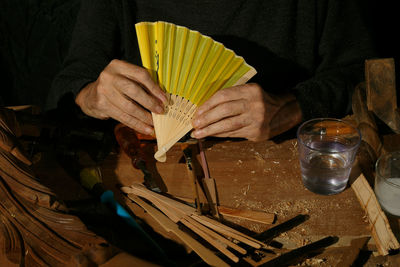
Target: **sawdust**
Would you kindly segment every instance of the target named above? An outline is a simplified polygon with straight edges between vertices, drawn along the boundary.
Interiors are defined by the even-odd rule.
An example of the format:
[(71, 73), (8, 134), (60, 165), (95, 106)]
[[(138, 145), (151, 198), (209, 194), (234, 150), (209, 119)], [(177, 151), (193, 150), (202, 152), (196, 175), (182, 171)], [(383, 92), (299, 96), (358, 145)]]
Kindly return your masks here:
[(298, 264), (297, 266), (325, 266), (325, 264), (322, 264), (327, 262), (327, 259), (323, 258), (324, 259), (316, 258), (310, 258), (303, 261), (303, 262)]

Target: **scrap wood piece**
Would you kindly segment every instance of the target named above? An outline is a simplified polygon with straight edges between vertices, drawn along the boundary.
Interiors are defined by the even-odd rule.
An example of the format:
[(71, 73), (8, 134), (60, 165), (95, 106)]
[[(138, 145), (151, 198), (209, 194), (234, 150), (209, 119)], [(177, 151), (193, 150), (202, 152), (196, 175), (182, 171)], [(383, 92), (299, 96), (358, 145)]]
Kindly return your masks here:
[[(172, 232), (188, 246), (194, 251), (208, 264), (212, 266), (230, 266), (221, 259), (212, 252), (212, 251), (205, 247), (189, 235), (180, 229), (178, 225), (161, 212), (149, 204), (144, 201), (134, 194), (128, 192), (127, 196), (130, 200), (136, 203), (140, 206), (168, 232)], [(133, 204), (127, 201), (127, 205), (131, 210)]]
[(275, 219), (275, 215), (276, 214), (257, 211), (247, 210), (241, 210), (229, 208), (228, 207), (218, 206), (219, 213), (224, 216), (243, 219), (251, 221), (258, 223), (267, 224), (272, 224)]
[(387, 58), (383, 59), (373, 59), (365, 61), (365, 72), (367, 92), (367, 103), (368, 109), (372, 111), (396, 133), (400, 133), (400, 114), (397, 108), (396, 86), (395, 81), (395, 64), (393, 58)]
[(365, 211), (368, 217), (369, 223), (370, 221), (372, 235), (376, 243), (378, 251), (381, 255), (387, 255), (390, 250), (395, 250), (400, 248), (400, 245), (393, 233), (387, 218), (385, 214), (382, 210), (376, 197), (372, 189), (362, 173), (352, 184), (351, 186), (357, 197), (361, 205)]
[(262, 247), (270, 249), (270, 247), (262, 242), (244, 234), (215, 220), (210, 218), (206, 216), (199, 216), (195, 209), (177, 201), (147, 189), (143, 185), (139, 184), (134, 184), (129, 187), (121, 187), (121, 190), (126, 193), (132, 193), (144, 198), (152, 202), (162, 210), (166, 210), (166, 215), (173, 213), (170, 219), (176, 222), (180, 220), (186, 215), (191, 217), (196, 220), (200, 223), (225, 236), (227, 236), (237, 240), (257, 249)]

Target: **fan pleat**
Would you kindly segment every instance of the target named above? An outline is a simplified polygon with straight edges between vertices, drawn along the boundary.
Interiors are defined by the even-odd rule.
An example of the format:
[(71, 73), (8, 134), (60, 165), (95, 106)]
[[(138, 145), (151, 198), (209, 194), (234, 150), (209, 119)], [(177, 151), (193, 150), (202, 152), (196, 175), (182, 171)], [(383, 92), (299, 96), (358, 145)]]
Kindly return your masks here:
[(215, 41), (209, 37), (184, 27), (165, 22), (159, 21), (157, 22), (142, 22), (135, 25), (143, 65), (149, 72), (153, 78), (167, 94), (168, 100), (165, 114), (152, 114), (155, 131), (157, 139), (158, 150), (154, 157), (162, 162), (166, 160), (165, 153), (180, 139), (192, 129), (191, 122), (198, 106), (202, 104), (219, 90), (238, 84), (243, 84), (256, 74), (255, 69), (246, 63), (243, 58), (236, 55), (232, 50), (225, 48), (223, 44)]

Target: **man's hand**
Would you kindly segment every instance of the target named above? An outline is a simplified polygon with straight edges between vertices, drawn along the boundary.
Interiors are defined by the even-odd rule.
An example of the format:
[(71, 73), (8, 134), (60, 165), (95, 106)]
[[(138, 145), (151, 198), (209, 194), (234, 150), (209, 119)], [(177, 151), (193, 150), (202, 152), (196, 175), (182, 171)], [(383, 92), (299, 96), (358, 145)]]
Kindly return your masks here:
[(143, 134), (154, 134), (152, 119), (150, 112), (160, 113), (164, 113), (163, 103), (167, 103), (167, 98), (159, 86), (152, 80), (150, 75), (144, 68), (119, 60), (113, 60), (101, 73), (96, 81), (89, 84), (80, 91), (75, 100), (85, 114), (96, 118), (103, 119), (112, 118)]
[(237, 86), (220, 90), (202, 105), (198, 109), (194, 117), (193, 122), (194, 130), (191, 135), (196, 138), (203, 138), (207, 136), (226, 137), (235, 137), (246, 138), (252, 141), (259, 141), (266, 140), (286, 131), (301, 122), (301, 110), (294, 96), (290, 94), (282, 96), (275, 96), (267, 93), (257, 84), (244, 84), (246, 85)]

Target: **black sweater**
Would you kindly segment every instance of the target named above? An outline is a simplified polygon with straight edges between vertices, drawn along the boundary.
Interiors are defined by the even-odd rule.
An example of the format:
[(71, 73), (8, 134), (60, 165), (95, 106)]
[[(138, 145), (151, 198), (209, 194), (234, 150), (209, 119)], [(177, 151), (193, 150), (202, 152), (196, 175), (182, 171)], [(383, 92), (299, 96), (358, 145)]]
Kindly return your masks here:
[(88, 83), (94, 81), (107, 64), (114, 58), (122, 59), (135, 64), (141, 65), (134, 24), (140, 21), (167, 21), (196, 30), (215, 39), (245, 58), (246, 62), (255, 67), (258, 73), (251, 81), (259, 83), (265, 91), (278, 94), (289, 91), (295, 94), (302, 108), (304, 120), (314, 117), (341, 117), (350, 111), (352, 90), (357, 83), (363, 80), (363, 64), (365, 59), (373, 56), (372, 43), (355, 1), (351, 0), (247, 0), (83, 0), (64, 67), (54, 81), (47, 103), (47, 108), (55, 108), (60, 97), (69, 92), (76, 93)]

